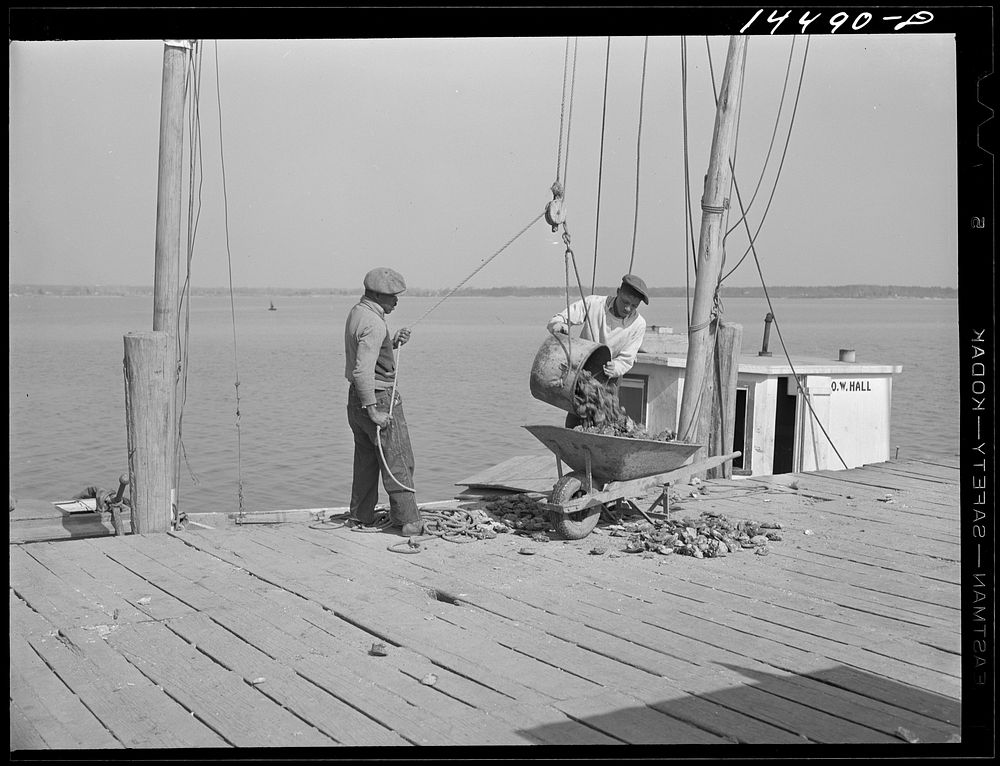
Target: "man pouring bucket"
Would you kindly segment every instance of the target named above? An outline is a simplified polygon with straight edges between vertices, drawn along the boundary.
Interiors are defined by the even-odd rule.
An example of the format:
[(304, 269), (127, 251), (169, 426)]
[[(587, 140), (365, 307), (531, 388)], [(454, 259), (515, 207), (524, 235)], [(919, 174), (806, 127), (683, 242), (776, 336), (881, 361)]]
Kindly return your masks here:
[[(608, 387), (617, 399), (621, 379), (633, 366), (644, 336), (646, 324), (638, 309), (640, 303), (649, 303), (648, 290), (644, 281), (634, 274), (626, 274), (614, 295), (591, 295), (570, 305), (567, 309), (553, 316), (547, 325), (547, 330), (554, 335), (569, 334), (571, 326), (582, 325), (581, 338), (605, 345), (610, 349), (612, 358), (604, 365), (603, 372), (608, 379)], [(580, 417), (571, 411), (567, 416), (565, 427), (573, 428), (582, 422)]]

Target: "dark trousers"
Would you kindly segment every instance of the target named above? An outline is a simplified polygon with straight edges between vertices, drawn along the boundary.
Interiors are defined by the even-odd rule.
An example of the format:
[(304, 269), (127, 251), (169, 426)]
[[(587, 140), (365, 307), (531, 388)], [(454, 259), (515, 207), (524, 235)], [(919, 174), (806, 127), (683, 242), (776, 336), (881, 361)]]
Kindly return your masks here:
[[(414, 458), (400, 396), (397, 391), (395, 403), (392, 408), (392, 424), (379, 433), (352, 386), (348, 393), (347, 416), (354, 438), (353, 482), (350, 509), (351, 515), (364, 524), (373, 524), (375, 507), (378, 499), (378, 483), (380, 475), (389, 497), (391, 521), (396, 524), (416, 522), (421, 519), (414, 492), (400, 488), (399, 483), (413, 489)], [(376, 391), (376, 403), (379, 410), (385, 412), (389, 410), (391, 390)], [(385, 460), (383, 464), (379, 451), (379, 435)]]

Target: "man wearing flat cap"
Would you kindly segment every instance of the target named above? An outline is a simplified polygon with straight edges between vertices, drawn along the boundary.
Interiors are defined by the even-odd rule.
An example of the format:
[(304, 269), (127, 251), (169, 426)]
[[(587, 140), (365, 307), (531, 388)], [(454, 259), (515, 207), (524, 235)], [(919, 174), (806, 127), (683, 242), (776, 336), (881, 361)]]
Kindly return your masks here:
[[(571, 326), (582, 325), (581, 338), (606, 345), (610, 349), (612, 357), (602, 370), (609, 380), (608, 387), (617, 394), (621, 377), (632, 368), (644, 337), (647, 322), (638, 312), (639, 303), (649, 303), (648, 290), (644, 281), (634, 274), (625, 274), (614, 296), (591, 295), (572, 304), (565, 310), (552, 317), (547, 326), (548, 331), (553, 334), (569, 334)], [(571, 428), (579, 424), (581, 418), (570, 412), (566, 421), (566, 427)]]
[[(364, 295), (348, 314), (345, 327), (346, 377), (350, 384), (347, 405), (348, 420), (354, 436), (353, 478), (350, 515), (363, 525), (374, 525), (379, 476), (389, 496), (390, 510), (390, 526), (401, 527), (404, 535), (411, 536), (422, 532), (422, 520), (413, 489), (414, 459), (400, 396), (395, 389), (396, 367), (393, 350), (406, 343), (411, 331), (404, 327), (391, 336), (385, 317), (397, 306), (398, 296), (407, 289), (402, 275), (388, 267), (377, 267), (368, 272), (364, 279)], [(391, 396), (394, 400), (389, 414)]]

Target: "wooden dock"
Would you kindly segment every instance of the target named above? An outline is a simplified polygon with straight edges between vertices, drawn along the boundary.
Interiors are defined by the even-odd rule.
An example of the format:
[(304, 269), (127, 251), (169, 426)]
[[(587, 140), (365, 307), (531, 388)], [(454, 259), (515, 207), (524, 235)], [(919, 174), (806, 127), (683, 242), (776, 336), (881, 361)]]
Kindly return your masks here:
[(911, 459), (850, 470), (714, 481), (684, 488), (670, 515), (693, 518), (709, 509), (733, 520), (780, 521), (783, 539), (769, 544), (767, 556), (743, 549), (721, 559), (623, 552), (625, 538), (610, 536), (604, 524), (584, 540), (541, 542), (514, 533), (466, 543), (430, 538), (410, 556), (387, 549), (403, 537), (305, 521), (204, 528), (147, 536), (127, 535), (9, 545), (11, 750), (137, 748), (379, 748), (388, 746), (615, 745), (681, 745), (720, 755), (736, 745), (953, 743), (961, 739), (959, 468)]

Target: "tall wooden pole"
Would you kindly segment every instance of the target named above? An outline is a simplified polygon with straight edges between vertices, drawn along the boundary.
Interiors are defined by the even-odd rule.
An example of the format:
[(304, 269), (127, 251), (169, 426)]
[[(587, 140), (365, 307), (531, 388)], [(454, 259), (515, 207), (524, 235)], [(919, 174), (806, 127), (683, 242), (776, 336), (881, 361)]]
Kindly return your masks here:
[(183, 139), (186, 86), (190, 41), (165, 41), (162, 74), (154, 277), (153, 333), (131, 333), (125, 336), (126, 401), (129, 450), (129, 468), (133, 518), (139, 523), (133, 528), (140, 533), (166, 531), (170, 526), (178, 481), (176, 396), (179, 373), (178, 332), (183, 166)]
[(124, 362), (128, 458), (132, 527), (133, 533), (141, 535), (169, 531), (171, 524), (172, 455), (169, 451), (173, 395), (174, 361), (167, 332), (156, 331), (131, 333), (124, 335)]
[(735, 135), (735, 120), (746, 36), (731, 36), (723, 80), (718, 102), (709, 167), (702, 199), (702, 218), (697, 263), (696, 284), (688, 333), (689, 339), (683, 392), (677, 432), (680, 440), (703, 443), (709, 436), (698, 432), (699, 415), (702, 406), (712, 406), (712, 399), (704, 395), (706, 380), (712, 371), (716, 327), (712, 321), (712, 310), (722, 263), (722, 249), (724, 230), (724, 213), (728, 205), (727, 194), (732, 177), (729, 160)]
[(185, 40), (167, 40), (164, 47), (161, 104), (155, 260), (153, 331), (165, 331), (170, 338), (169, 349), (175, 362), (170, 395), (170, 430), (168, 441), (170, 460), (170, 505), (175, 506), (179, 482), (179, 450), (176, 394), (180, 360), (178, 341), (179, 283), (181, 244), (184, 115), (186, 96), (186, 82), (191, 43)]

